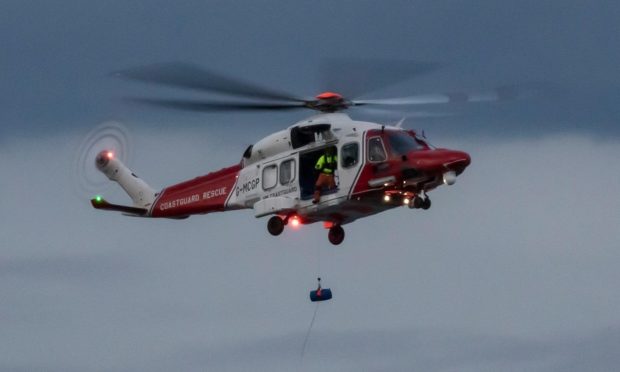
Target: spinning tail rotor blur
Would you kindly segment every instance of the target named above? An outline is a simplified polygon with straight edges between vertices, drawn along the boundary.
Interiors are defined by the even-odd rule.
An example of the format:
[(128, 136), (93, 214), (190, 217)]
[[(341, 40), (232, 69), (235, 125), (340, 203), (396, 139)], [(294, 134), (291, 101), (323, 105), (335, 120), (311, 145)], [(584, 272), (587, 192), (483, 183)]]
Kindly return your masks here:
[(113, 156), (124, 162), (131, 162), (132, 155), (131, 137), (128, 130), (122, 123), (114, 121), (109, 121), (100, 124), (89, 132), (84, 138), (78, 148), (75, 154), (73, 168), (73, 181), (76, 194), (79, 198), (89, 197), (96, 193), (104, 191), (113, 185), (96, 169), (95, 165), (98, 154), (104, 151), (108, 152)]

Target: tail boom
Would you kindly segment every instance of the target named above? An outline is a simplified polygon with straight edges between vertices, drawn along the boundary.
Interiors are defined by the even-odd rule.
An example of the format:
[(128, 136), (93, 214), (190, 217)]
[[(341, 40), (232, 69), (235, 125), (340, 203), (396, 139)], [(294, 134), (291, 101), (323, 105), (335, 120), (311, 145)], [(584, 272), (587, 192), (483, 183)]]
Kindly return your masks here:
[(241, 166), (240, 164), (225, 168), (218, 171), (170, 186), (157, 193), (145, 182), (137, 176), (109, 151), (103, 151), (96, 157), (96, 167), (111, 180), (117, 182), (127, 193), (133, 201), (133, 206), (128, 206), (113, 204), (108, 202), (99, 196), (91, 200), (92, 206), (97, 209), (122, 212), (128, 215), (145, 217), (184, 218), (194, 214), (202, 214), (240, 208), (236, 206), (227, 207), (227, 203), (236, 183)]
[(155, 199), (155, 192), (151, 187), (128, 168), (118, 159), (114, 155), (112, 151), (103, 151), (97, 155), (95, 163), (97, 168), (109, 179), (118, 183), (132, 199), (133, 203), (133, 207), (147, 210), (152, 204)]
[(236, 209), (227, 207), (227, 202), (234, 188), (241, 166), (238, 164), (206, 175), (165, 188), (158, 196), (150, 210), (150, 216), (157, 217), (177, 218), (194, 214), (204, 214), (214, 212), (219, 212), (227, 210)]

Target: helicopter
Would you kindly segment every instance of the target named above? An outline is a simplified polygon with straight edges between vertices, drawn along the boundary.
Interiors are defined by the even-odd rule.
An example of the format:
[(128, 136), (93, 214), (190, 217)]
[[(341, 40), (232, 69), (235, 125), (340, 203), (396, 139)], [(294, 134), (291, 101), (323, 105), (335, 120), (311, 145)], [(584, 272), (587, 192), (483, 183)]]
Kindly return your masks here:
[[(331, 244), (340, 245), (345, 237), (343, 226), (359, 219), (400, 207), (425, 210), (431, 207), (429, 192), (442, 185), (453, 185), (471, 162), (470, 155), (462, 151), (433, 147), (425, 136), (413, 130), (402, 128), (402, 121), (394, 125), (354, 120), (343, 111), (353, 107), (371, 105), (412, 105), (457, 102), (480, 102), (497, 101), (506, 97), (507, 93), (501, 90), (477, 95), (455, 94), (429, 94), (398, 98), (361, 100), (347, 98), (336, 92), (326, 91), (311, 99), (297, 97), (271, 89), (216, 74), (193, 65), (176, 63), (143, 67), (115, 73), (122, 78), (175, 87), (234, 95), (243, 99), (232, 102), (205, 100), (147, 98), (131, 98), (132, 102), (168, 108), (195, 111), (277, 110), (310, 109), (318, 113), (271, 134), (251, 145), (244, 151), (239, 162), (227, 167), (156, 191), (123, 164), (112, 149), (105, 149), (96, 156), (95, 165), (108, 179), (117, 182), (132, 199), (133, 205), (112, 204), (99, 195), (90, 200), (95, 209), (121, 212), (126, 215), (137, 217), (183, 219), (193, 215), (245, 209), (252, 209), (256, 218), (269, 216), (266, 229), (273, 236), (279, 236), (287, 226), (297, 227), (322, 222)], [(316, 163), (327, 152), (334, 154), (336, 161), (331, 188), (317, 188)], [(318, 191), (321, 195), (318, 201), (314, 196)]]

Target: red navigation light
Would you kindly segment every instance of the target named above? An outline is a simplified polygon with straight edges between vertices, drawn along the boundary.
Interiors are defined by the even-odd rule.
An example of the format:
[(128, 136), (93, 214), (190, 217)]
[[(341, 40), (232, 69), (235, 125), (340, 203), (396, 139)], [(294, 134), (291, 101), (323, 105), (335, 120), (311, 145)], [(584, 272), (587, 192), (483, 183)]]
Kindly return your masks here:
[(343, 98), (341, 95), (333, 92), (324, 92), (316, 96), (316, 99), (321, 100), (326, 100), (335, 99), (342, 100)]
[(109, 159), (113, 159), (114, 157), (114, 153), (111, 151), (107, 151), (106, 153), (106, 157)]
[(295, 228), (296, 228), (300, 225), (300, 221), (298, 216), (293, 216), (291, 219), (291, 225)]

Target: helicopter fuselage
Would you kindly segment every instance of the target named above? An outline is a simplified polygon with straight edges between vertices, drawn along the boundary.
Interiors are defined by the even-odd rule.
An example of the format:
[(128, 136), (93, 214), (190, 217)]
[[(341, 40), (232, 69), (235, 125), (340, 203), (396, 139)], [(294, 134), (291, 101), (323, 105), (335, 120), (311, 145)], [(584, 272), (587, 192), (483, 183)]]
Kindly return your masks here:
[[(247, 149), (238, 164), (165, 188), (151, 197), (134, 198), (134, 205), (141, 213), (122, 212), (147, 217), (184, 218), (191, 215), (252, 208), (256, 217), (271, 216), (269, 231), (276, 236), (293, 218), (296, 224), (323, 222), (330, 231), (330, 242), (334, 243), (331, 230), (361, 218), (401, 206), (428, 209), (430, 202), (427, 192), (443, 184), (451, 185), (470, 163), (470, 155), (461, 151), (434, 148), (413, 131), (369, 122), (355, 121), (344, 113), (318, 114), (266, 137)], [(317, 175), (314, 164), (331, 147), (337, 158), (337, 168), (334, 173), (336, 188), (322, 190), (319, 203), (312, 202)], [(113, 173), (112, 166), (124, 166), (117, 160), (98, 168), (108, 175)], [(131, 185), (121, 185), (125, 190), (131, 189)]]

